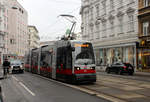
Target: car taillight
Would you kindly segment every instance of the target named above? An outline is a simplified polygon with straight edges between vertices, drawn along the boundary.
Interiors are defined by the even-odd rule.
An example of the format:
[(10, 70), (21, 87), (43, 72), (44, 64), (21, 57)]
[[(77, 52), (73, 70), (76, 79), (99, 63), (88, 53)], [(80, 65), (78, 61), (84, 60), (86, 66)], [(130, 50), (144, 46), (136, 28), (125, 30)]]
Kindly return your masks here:
[(123, 68), (128, 68), (125, 66), (123, 66)]

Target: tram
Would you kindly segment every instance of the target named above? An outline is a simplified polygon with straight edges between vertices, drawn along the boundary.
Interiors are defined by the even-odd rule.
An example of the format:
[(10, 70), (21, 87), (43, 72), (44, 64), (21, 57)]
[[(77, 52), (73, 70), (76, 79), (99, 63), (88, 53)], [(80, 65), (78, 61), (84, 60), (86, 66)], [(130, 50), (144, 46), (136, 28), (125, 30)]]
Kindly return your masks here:
[(32, 49), (26, 56), (25, 66), (25, 70), (37, 74), (47, 77), (57, 80), (63, 81), (71, 83), (86, 82), (86, 81), (91, 82), (96, 82), (96, 78), (95, 59), (93, 50), (92, 43), (91, 43), (87, 41), (67, 40), (58, 40), (60, 41), (56, 41), (53, 45), (46, 45), (36, 49)]

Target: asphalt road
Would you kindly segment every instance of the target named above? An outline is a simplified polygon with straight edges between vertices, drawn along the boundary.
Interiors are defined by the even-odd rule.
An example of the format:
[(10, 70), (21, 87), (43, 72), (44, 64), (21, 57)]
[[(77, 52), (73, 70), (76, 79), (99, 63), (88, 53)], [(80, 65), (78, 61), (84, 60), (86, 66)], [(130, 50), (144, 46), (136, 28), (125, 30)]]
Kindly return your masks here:
[(97, 72), (97, 75), (104, 76), (112, 77), (116, 78), (114, 77), (119, 78), (117, 77), (124, 79), (137, 80), (146, 82), (150, 82), (150, 77), (149, 79), (150, 75), (150, 74), (148, 75), (140, 74), (136, 74), (136, 71), (135, 74), (131, 75), (125, 74), (123, 75), (119, 75), (114, 73), (108, 74), (105, 72)]
[(68, 87), (60, 83), (42, 78), (36, 75), (30, 74), (31, 73), (26, 73), (24, 74), (16, 74), (10, 75), (7, 79), (1, 80), (3, 96), (4, 102), (108, 102), (107, 100), (93, 96), (75, 89)]
[(150, 87), (149, 74), (148, 76), (142, 75), (137, 74), (132, 76), (128, 75), (117, 75), (113, 73), (109, 74), (108, 74), (104, 72), (97, 72), (97, 80), (96, 84), (92, 85), (80, 85), (80, 87), (88, 89), (94, 91), (98, 94), (98, 93), (102, 94), (103, 93), (105, 95), (110, 96), (112, 97), (108, 99), (114, 102), (116, 102), (113, 100), (112, 100), (113, 98), (118, 99), (120, 99), (120, 101), (118, 101), (117, 102), (119, 102), (123, 101), (124, 102), (150, 102)]

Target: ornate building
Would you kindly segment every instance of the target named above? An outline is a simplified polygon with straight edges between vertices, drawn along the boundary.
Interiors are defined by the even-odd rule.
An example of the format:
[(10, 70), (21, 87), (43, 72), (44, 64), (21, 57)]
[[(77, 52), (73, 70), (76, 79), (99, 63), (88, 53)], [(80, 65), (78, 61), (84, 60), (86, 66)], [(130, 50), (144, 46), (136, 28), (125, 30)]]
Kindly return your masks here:
[(138, 54), (139, 54), (138, 58), (138, 62), (139, 68), (142, 68), (144, 70), (149, 70), (150, 72), (150, 0), (138, 0), (139, 2), (139, 6), (138, 11), (139, 11), (138, 15), (139, 29), (139, 38), (140, 40)]
[(32, 25), (28, 26), (28, 36), (29, 34), (28, 39), (28, 45), (29, 49), (32, 49), (40, 47), (40, 38), (38, 33), (39, 33), (36, 27), (34, 26), (30, 26)]
[(132, 64), (136, 67), (137, 66), (136, 59), (137, 61), (136, 56), (137, 50), (136, 45), (138, 41), (138, 21), (137, 17), (138, 13), (138, 1), (136, 0), (82, 0), (82, 4), (80, 13), (82, 18), (82, 23), (81, 28), (83, 40), (89, 40), (93, 42), (96, 57), (96, 61), (97, 65), (106, 65), (120, 60), (124, 62), (128, 62)]

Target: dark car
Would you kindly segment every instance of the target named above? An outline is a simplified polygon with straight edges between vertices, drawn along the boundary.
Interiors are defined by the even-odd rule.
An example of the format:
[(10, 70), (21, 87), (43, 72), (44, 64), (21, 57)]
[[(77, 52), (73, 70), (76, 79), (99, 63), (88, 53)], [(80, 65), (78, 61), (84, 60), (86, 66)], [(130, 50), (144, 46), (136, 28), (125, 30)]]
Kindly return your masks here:
[(24, 73), (24, 68), (21, 61), (19, 60), (15, 60), (11, 61), (11, 65), (10, 63), (11, 67), (12, 73)]
[(129, 75), (133, 75), (134, 71), (134, 67), (129, 63), (128, 63), (117, 62), (109, 66), (107, 66), (106, 71), (107, 73), (114, 72), (117, 74), (121, 74), (120, 75), (124, 73), (128, 73)]

